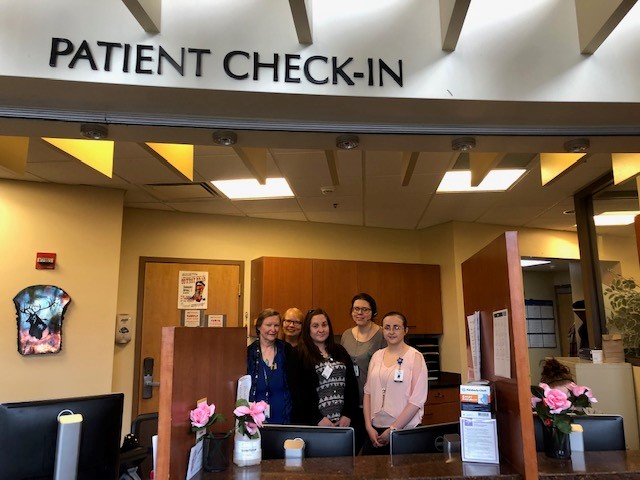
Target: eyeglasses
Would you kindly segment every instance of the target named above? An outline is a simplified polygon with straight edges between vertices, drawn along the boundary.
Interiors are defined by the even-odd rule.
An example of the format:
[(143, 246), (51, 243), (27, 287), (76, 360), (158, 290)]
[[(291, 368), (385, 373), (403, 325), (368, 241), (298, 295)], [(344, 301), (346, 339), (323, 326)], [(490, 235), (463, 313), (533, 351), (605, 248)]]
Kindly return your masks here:
[(302, 321), (294, 320), (285, 319), (284, 322), (285, 323), (294, 325), (298, 326), (302, 325), (303, 322)]
[(363, 314), (369, 313), (373, 310), (372, 309), (368, 307), (353, 307), (352, 310), (353, 312), (358, 313), (365, 313)]
[(384, 325), (383, 328), (385, 331), (389, 331), (394, 330), (392, 331), (397, 332), (404, 329), (405, 328), (401, 325)]

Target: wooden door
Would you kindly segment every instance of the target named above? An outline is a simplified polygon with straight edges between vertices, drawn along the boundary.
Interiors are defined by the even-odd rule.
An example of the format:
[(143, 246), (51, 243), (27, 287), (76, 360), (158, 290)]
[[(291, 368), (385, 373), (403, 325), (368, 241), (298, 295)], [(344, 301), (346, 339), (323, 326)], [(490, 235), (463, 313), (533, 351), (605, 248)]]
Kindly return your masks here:
[(144, 413), (158, 412), (158, 388), (153, 386), (151, 398), (143, 398), (143, 385), (144, 379), (143, 366), (145, 358), (153, 358), (153, 382), (160, 382), (160, 354), (162, 327), (171, 326), (181, 326), (182, 318), (182, 310), (178, 309), (178, 280), (180, 271), (189, 271), (208, 272), (207, 307), (203, 313), (205, 320), (207, 314), (226, 314), (226, 327), (241, 327), (243, 263), (239, 262), (176, 261), (159, 259), (141, 259), (140, 285), (136, 347), (136, 371), (134, 377), (134, 389), (133, 416)]
[(351, 300), (358, 292), (357, 277), (357, 262), (337, 260), (321, 260), (313, 259), (313, 303), (312, 308), (322, 308), (327, 312), (331, 319), (334, 335), (340, 335), (346, 330), (355, 325), (350, 314)]

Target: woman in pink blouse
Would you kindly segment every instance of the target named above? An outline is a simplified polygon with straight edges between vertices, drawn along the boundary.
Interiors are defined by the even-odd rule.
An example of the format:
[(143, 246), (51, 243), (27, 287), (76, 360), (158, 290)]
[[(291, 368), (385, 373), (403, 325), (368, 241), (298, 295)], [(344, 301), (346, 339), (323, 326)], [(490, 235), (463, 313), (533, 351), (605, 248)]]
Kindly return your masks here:
[(406, 318), (399, 312), (390, 312), (384, 316), (382, 322), (383, 334), (388, 346), (374, 353), (369, 365), (367, 380), (364, 390), (363, 407), (368, 438), (363, 447), (363, 454), (388, 454), (390, 432), (395, 429), (412, 428), (420, 424), (423, 414), (428, 391), (428, 371), (422, 354), (405, 343), (404, 339), (408, 331)]

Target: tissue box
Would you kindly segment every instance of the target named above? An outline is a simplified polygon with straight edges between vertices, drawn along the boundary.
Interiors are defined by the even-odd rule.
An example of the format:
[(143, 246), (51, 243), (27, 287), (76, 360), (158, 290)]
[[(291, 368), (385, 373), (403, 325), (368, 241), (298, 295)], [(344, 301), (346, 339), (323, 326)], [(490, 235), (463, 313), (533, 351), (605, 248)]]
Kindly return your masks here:
[(620, 334), (606, 334), (602, 336), (602, 346), (605, 363), (624, 363), (625, 361), (624, 351), (622, 337)]

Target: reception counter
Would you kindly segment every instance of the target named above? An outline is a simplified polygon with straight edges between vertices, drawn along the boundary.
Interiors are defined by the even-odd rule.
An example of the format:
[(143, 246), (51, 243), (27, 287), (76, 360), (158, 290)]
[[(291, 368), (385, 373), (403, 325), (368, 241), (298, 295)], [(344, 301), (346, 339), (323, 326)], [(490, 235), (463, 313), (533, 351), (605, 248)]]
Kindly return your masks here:
[[(260, 465), (249, 467), (237, 467), (232, 464), (227, 471), (219, 473), (199, 473), (194, 478), (198, 480), (218, 479), (239, 480), (267, 479), (280, 480), (340, 478), (346, 480), (381, 479), (460, 479), (472, 477), (489, 480), (498, 479), (502, 480), (523, 478), (507, 465), (462, 463), (458, 454), (447, 459), (444, 454), (416, 454), (391, 457), (387, 456), (324, 458), (303, 459), (301, 466), (290, 465), (284, 460), (265, 460)], [(539, 478), (550, 480), (619, 479), (623, 480), (640, 479), (640, 451), (611, 451), (607, 452), (585, 452), (584, 458), (577, 458), (573, 461), (549, 459), (542, 454), (538, 454)]]

